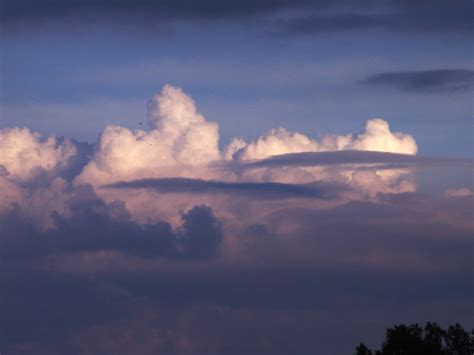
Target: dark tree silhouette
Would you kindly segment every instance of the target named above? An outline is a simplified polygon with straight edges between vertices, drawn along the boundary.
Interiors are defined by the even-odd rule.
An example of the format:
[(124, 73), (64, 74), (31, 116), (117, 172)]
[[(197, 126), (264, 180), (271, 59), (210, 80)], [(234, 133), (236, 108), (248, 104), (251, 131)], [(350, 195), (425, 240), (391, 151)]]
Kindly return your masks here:
[(449, 354), (462, 355), (472, 355), (474, 352), (474, 340), (472, 336), (474, 331), (471, 331), (471, 338), (469, 335), (459, 324), (449, 326), (445, 339), (446, 339), (447, 349)]
[(360, 343), (358, 347), (356, 349), (356, 355), (371, 355), (373, 354), (371, 350), (368, 348), (367, 347), (364, 343)]
[(392, 328), (387, 329), (385, 338), (382, 344), (381, 349), (374, 352), (361, 342), (355, 349), (355, 355), (474, 355), (474, 330), (471, 331), (471, 335), (459, 324), (450, 325), (447, 330), (442, 329), (437, 323), (428, 322), (423, 329), (418, 324), (406, 325), (396, 325)]

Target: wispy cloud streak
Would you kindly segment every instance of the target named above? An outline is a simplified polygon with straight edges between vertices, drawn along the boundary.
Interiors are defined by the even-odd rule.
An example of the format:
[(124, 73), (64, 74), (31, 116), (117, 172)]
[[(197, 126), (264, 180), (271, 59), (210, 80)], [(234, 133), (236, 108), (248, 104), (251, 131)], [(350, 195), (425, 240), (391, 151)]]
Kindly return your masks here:
[(104, 185), (108, 188), (125, 189), (152, 189), (161, 193), (184, 193), (189, 194), (216, 193), (246, 195), (250, 195), (261, 198), (327, 198), (334, 195), (336, 189), (335, 185), (313, 183), (306, 185), (290, 184), (269, 182), (265, 183), (208, 181), (199, 179), (181, 178), (159, 178), (157, 179), (143, 179)]
[(397, 72), (388, 72), (372, 75), (361, 82), (367, 84), (372, 85), (392, 87), (399, 90), (404, 91), (423, 93), (444, 93), (465, 92), (473, 89), (474, 85), (474, 71), (465, 69), (441, 69), (437, 70), (419, 71)]

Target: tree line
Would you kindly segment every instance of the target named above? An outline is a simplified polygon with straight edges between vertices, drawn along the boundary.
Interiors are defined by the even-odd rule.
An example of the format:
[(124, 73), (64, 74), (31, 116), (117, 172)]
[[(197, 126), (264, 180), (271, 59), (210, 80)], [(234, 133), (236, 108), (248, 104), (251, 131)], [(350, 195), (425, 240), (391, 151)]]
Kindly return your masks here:
[(469, 333), (458, 323), (451, 325), (445, 330), (436, 323), (428, 322), (423, 328), (417, 324), (405, 325), (396, 325), (392, 328), (387, 329), (385, 338), (379, 350), (370, 350), (364, 343), (360, 343), (355, 350), (355, 355), (474, 355), (474, 329)]

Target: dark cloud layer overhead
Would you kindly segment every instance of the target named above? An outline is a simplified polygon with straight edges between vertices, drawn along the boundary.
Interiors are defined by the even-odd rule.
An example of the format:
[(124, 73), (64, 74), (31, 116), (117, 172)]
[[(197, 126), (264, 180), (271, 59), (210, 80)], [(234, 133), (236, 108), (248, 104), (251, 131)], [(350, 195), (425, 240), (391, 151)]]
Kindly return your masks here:
[(423, 93), (450, 93), (470, 91), (474, 88), (474, 71), (465, 69), (442, 69), (438, 70), (419, 71), (405, 72), (389, 72), (376, 74), (368, 77), (361, 82), (375, 86), (385, 86), (394, 88), (403, 91)]
[(308, 4), (321, 6), (327, 6), (330, 2), (325, 0), (321, 1), (301, 0), (292, 1), (286, 0), (249, 0), (231, 1), (209, 0), (194, 1), (190, 0), (121, 0), (117, 1), (111, 0), (96, 0), (68, 1), (54, 0), (41, 3), (30, 0), (22, 0), (16, 1), (4, 0), (2, 20), (9, 21), (40, 20), (59, 19), (69, 16), (85, 15), (105, 17), (124, 16), (130, 18), (142, 15), (151, 16), (161, 19), (171, 20), (180, 19), (219, 19), (245, 17), (265, 13), (273, 12), (283, 8), (297, 8)]
[(2, 22), (24, 26), (30, 22), (69, 19), (81, 16), (90, 20), (119, 20), (120, 24), (133, 23), (143, 25), (143, 17), (153, 26), (167, 22), (179, 20), (190, 21), (200, 20), (211, 21), (257, 19), (276, 14), (295, 13), (299, 15), (271, 22), (271, 31), (283, 34), (312, 34), (320, 32), (365, 29), (382, 29), (403, 31), (438, 32), (442, 31), (457, 32), (472, 32), (472, 3), (467, 0), (461, 0), (454, 3), (441, 0), (427, 2), (421, 1), (402, 1), (388, 0), (375, 2), (368, 0), (353, 2), (345, 0), (332, 1), (324, 0), (249, 0), (229, 1), (205, 0), (198, 1), (184, 0), (177, 1), (161, 0), (141, 0), (137, 1), (125, 0), (116, 1), (106, 0), (65, 1), (55, 0), (44, 2), (28, 0), (3, 0)]

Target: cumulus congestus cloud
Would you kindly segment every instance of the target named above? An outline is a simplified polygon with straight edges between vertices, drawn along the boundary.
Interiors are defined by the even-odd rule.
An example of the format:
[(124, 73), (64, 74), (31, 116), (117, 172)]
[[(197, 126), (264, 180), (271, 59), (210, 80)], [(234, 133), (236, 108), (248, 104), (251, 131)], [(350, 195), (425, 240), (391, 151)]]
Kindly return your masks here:
[(76, 183), (90, 183), (96, 185), (134, 179), (177, 176), (195, 178), (230, 178), (227, 172), (220, 176), (216, 176), (216, 172), (206, 169), (209, 164), (222, 160), (250, 160), (261, 159), (276, 155), (291, 153), (349, 150), (379, 151), (408, 154), (416, 154), (417, 146), (413, 137), (407, 134), (392, 132), (387, 122), (381, 119), (368, 120), (365, 125), (365, 131), (359, 134), (350, 134), (342, 136), (325, 135), (319, 140), (314, 140), (301, 133), (287, 131), (283, 128), (274, 129), (254, 141), (248, 143), (241, 138), (235, 138), (221, 153), (218, 148), (219, 134), (217, 123), (209, 122), (199, 113), (192, 98), (180, 89), (168, 85), (148, 103), (148, 120), (150, 128), (148, 131), (140, 130), (133, 131), (125, 127), (109, 126), (102, 132), (96, 152), (81, 174), (76, 179)]

